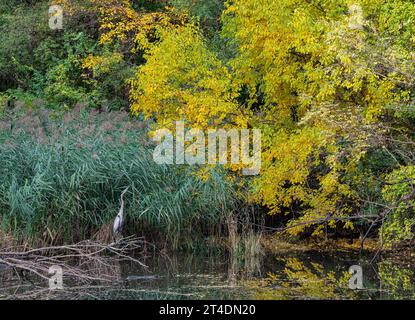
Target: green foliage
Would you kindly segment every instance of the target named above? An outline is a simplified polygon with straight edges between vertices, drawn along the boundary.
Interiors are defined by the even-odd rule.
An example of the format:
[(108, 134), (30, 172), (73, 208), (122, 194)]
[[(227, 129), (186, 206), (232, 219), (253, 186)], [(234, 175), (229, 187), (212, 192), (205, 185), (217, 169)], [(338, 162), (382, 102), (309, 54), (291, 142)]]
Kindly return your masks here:
[(216, 32), (220, 29), (220, 17), (222, 12), (224, 8), (224, 0), (213, 0), (209, 1), (197, 0), (171, 0), (171, 4), (179, 10), (186, 12), (193, 16), (198, 18), (204, 30), (208, 36), (214, 36)]
[(386, 222), (384, 223), (380, 232), (386, 243), (395, 243), (404, 240), (410, 240), (414, 237), (415, 215), (414, 209), (415, 203), (415, 166), (406, 166), (395, 170), (391, 173), (387, 175), (386, 180), (388, 184), (383, 188), (382, 193), (385, 200), (391, 206), (390, 210), (386, 213)]
[(413, 269), (408, 266), (410, 265), (401, 265), (392, 261), (385, 260), (381, 262), (378, 267), (378, 274), (382, 284), (382, 289), (388, 293), (388, 299), (400, 300), (409, 299), (413, 299), (414, 297), (412, 290), (414, 286), (413, 280), (414, 278), (414, 274)]
[(0, 14), (0, 91), (19, 86), (27, 88), (28, 84), (27, 81), (33, 74), (33, 49), (37, 46), (43, 35), (47, 33), (48, 24), (47, 23), (47, 7), (45, 1), (41, 1), (36, 4), (29, 7), (19, 2), (8, 1), (8, 5), (3, 5)]
[(97, 14), (85, 3), (78, 2), (75, 7), (70, 9), (65, 7), (69, 13), (65, 16), (65, 28), (61, 31), (51, 31), (48, 26), (48, 1), (41, 1), (35, 5), (21, 4), (16, 6), (12, 4), (4, 7), (0, 21), (0, 42), (3, 44), (0, 49), (0, 91), (7, 92), (13, 100), (22, 91), (42, 99), (45, 107), (56, 109), (64, 109), (71, 108), (78, 102), (86, 103), (93, 107), (102, 107), (103, 101), (107, 101), (116, 109), (125, 108), (127, 104), (127, 80), (131, 74), (131, 69), (123, 59), (113, 66), (112, 71), (90, 80), (83, 66), (84, 60), (92, 54), (99, 55), (102, 49), (104, 55), (108, 53), (108, 47), (99, 47), (97, 30), (94, 25), (98, 20)]
[(87, 55), (94, 50), (94, 42), (83, 33), (76, 34), (64, 34), (63, 47), (64, 56), (55, 63), (47, 70), (45, 75), (38, 80), (34, 85), (42, 90), (41, 94), (50, 105), (60, 107), (67, 105), (72, 106), (78, 102), (88, 102), (91, 98), (91, 94), (87, 93), (85, 87), (82, 82), (82, 61)]
[(93, 91), (101, 101), (104, 100), (108, 101), (112, 109), (118, 110), (122, 108), (128, 109), (128, 80), (131, 79), (134, 73), (134, 69), (127, 62), (123, 54), (105, 46), (99, 55), (90, 55), (83, 60), (83, 65), (84, 71), (83, 75), (85, 83), (89, 85), (91, 91)]
[(1, 117), (4, 111), (7, 106), (8, 98), (6, 95), (0, 94), (0, 115)]
[(188, 239), (210, 233), (214, 234), (232, 207), (235, 196), (232, 186), (221, 172), (214, 170), (208, 180), (202, 180), (187, 169), (157, 165), (152, 158), (152, 149), (144, 139), (143, 123), (128, 119), (128, 115), (124, 113), (115, 113), (90, 115), (83, 111), (74, 111), (61, 116), (50, 114), (46, 111), (35, 113), (0, 122), (0, 219), (3, 230), (12, 233), (18, 238), (22, 237), (29, 241), (60, 242), (71, 242), (82, 239), (88, 239), (111, 223), (118, 211), (120, 194), (127, 185), (131, 189), (125, 196), (127, 224), (136, 232), (158, 233), (164, 239), (168, 238), (172, 246), (177, 245), (183, 237)]
[[(7, 0), (0, 5), (0, 113), (7, 104), (24, 105), (23, 112), (45, 106), (59, 113), (81, 104), (100, 109), (130, 109), (135, 114), (156, 120), (155, 126), (169, 127), (175, 120), (185, 120), (189, 126), (201, 128), (261, 128), (263, 146), (261, 175), (252, 181), (252, 200), (269, 210), (270, 214), (289, 215), (290, 233), (296, 235), (305, 231), (321, 236), (323, 225), (318, 222), (329, 220), (328, 227), (353, 229), (354, 225), (364, 226), (368, 222), (338, 223), (352, 217), (382, 215), (385, 205), (394, 209), (384, 217), (381, 233), (388, 243), (413, 238), (412, 184), (403, 178), (411, 175), (415, 157), (414, 133), (415, 117), (414, 99), (415, 4), (408, 0), (385, 1), (381, 0), (331, 1), (297, 0), (231, 0), (227, 1), (175, 0), (134, 1), (128, 0), (56, 0), (65, 9), (65, 29), (60, 31), (49, 31), (47, 21), (47, 1), (26, 2)], [(193, 185), (198, 185), (192, 171), (181, 170), (173, 172)], [(181, 225), (183, 215), (170, 213), (158, 220), (172, 220), (167, 226)], [(156, 203), (166, 201), (170, 193), (158, 192), (162, 199), (150, 198)], [(147, 219), (152, 226), (158, 221), (152, 210)], [(187, 200), (180, 196), (168, 200), (176, 205)], [(45, 154), (51, 153), (41, 143), (38, 148)], [(233, 165), (231, 176), (241, 168)]]

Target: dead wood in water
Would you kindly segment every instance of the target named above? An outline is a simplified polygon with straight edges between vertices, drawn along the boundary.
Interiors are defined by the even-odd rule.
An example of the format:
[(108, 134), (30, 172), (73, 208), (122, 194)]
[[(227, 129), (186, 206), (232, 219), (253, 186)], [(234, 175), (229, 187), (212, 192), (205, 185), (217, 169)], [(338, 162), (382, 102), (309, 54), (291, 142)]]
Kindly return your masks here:
[(51, 271), (57, 267), (61, 268), (63, 277), (66, 282), (70, 281), (73, 283), (89, 285), (96, 283), (110, 283), (119, 280), (120, 275), (118, 262), (125, 261), (138, 264), (143, 268), (148, 268), (145, 264), (138, 259), (134, 258), (132, 254), (142, 253), (143, 258), (146, 244), (144, 238), (138, 238), (131, 237), (122, 239), (116, 243), (107, 244), (95, 241), (87, 240), (71, 245), (53, 246), (30, 249), (19, 247), (11, 247), (0, 249), (0, 266), (4, 269), (14, 270), (20, 278), (32, 282), (33, 279), (50, 281)]

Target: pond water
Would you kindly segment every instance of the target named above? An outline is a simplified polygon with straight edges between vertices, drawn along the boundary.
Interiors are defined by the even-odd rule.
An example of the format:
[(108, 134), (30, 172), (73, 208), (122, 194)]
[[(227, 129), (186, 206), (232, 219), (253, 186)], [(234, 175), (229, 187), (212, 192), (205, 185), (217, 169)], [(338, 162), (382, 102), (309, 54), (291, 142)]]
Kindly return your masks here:
[[(372, 256), (362, 256), (355, 252), (323, 253), (319, 252), (293, 253), (285, 253), (252, 258), (247, 261), (222, 255), (202, 255), (182, 254), (171, 257), (159, 255), (149, 257), (144, 262), (150, 267), (145, 271), (142, 267), (130, 263), (118, 263), (117, 269), (119, 280), (108, 286), (82, 286), (65, 284), (67, 290), (50, 292), (45, 281), (35, 284), (19, 279), (12, 272), (0, 271), (0, 279), (2, 283), (0, 290), (0, 298), (5, 299), (15, 297), (19, 298), (16, 292), (22, 293), (24, 298), (57, 299), (227, 299), (415, 299), (415, 264), (401, 263), (384, 258), (374, 264), (370, 263)], [(354, 265), (362, 266), (364, 290), (352, 290), (348, 287), (351, 274), (347, 271)], [(39, 292), (34, 295), (23, 295), (32, 291), (36, 288)]]

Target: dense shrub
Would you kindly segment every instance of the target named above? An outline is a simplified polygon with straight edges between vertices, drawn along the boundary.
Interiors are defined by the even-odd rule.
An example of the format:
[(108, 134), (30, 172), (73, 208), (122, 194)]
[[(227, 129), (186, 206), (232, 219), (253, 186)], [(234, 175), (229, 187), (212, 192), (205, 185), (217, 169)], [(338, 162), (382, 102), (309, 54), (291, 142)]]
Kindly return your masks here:
[(48, 242), (74, 241), (91, 237), (112, 222), (119, 209), (119, 197), (124, 188), (131, 186), (125, 197), (127, 224), (131, 232), (154, 232), (178, 245), (182, 237), (189, 239), (193, 236), (207, 236), (211, 232), (220, 232), (220, 226), (230, 211), (235, 195), (231, 185), (220, 171), (213, 171), (206, 181), (194, 174), (191, 167), (184, 168), (157, 165), (152, 158), (151, 146), (147, 141), (143, 123), (129, 117), (124, 113), (95, 114), (91, 115), (83, 111), (75, 111), (53, 120), (57, 116), (44, 111), (0, 121), (0, 218), (2, 231), (11, 232), (17, 237)]

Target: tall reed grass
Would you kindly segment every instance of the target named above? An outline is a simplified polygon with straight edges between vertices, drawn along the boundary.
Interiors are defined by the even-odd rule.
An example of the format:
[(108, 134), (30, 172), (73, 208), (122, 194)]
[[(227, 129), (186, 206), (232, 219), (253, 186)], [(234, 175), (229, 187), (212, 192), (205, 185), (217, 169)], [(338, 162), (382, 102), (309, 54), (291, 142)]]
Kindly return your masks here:
[(152, 158), (152, 145), (147, 141), (146, 124), (130, 117), (126, 112), (103, 113), (76, 110), (60, 115), (50, 114), (46, 111), (26, 111), (20, 116), (10, 114), (0, 119), (0, 219), (2, 232), (33, 243), (54, 243), (71, 242), (90, 238), (104, 230), (108, 230), (119, 209), (119, 197), (124, 188), (131, 186), (125, 197), (127, 225), (126, 232), (153, 234), (176, 247), (185, 239), (220, 233), (227, 215), (232, 209), (236, 196), (234, 188), (219, 169), (213, 169), (208, 179), (200, 179), (192, 167), (164, 166), (157, 165)]

